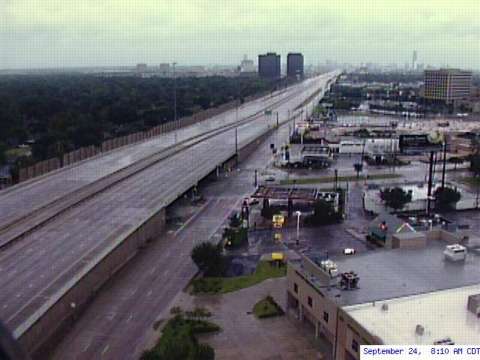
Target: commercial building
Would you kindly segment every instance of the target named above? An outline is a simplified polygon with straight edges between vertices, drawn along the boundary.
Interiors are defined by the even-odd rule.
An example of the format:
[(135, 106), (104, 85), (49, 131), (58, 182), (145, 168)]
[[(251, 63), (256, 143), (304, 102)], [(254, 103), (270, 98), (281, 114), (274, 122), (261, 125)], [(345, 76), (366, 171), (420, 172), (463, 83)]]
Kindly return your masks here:
[(142, 73), (146, 72), (148, 68), (147, 64), (143, 63), (140, 63), (136, 65), (136, 70), (138, 73)]
[[(394, 215), (387, 212), (384, 212), (376, 217), (369, 225), (368, 230), (368, 236), (374, 241), (387, 248), (392, 248), (395, 239), (399, 242), (396, 247), (400, 247), (406, 242), (400, 242), (397, 235), (414, 234), (417, 236), (417, 231), (407, 222)], [(426, 238), (422, 233), (422, 239)], [(416, 244), (416, 241), (412, 242)]]
[(467, 100), (471, 97), (472, 83), (472, 73), (468, 71), (464, 71), (457, 69), (442, 69), (438, 70), (426, 70), (424, 73), (424, 96), (426, 100), (439, 101), (449, 104), (462, 100)]
[(243, 74), (249, 74), (257, 72), (255, 70), (255, 68), (254, 61), (250, 59), (247, 58), (247, 55), (245, 55), (240, 65), (240, 73)]
[(159, 71), (162, 76), (166, 76), (170, 74), (171, 70), (170, 65), (169, 63), (161, 63), (159, 66)]
[(417, 52), (415, 49), (413, 52), (411, 69), (412, 71), (416, 71), (417, 69), (417, 61), (418, 59)]
[(259, 55), (258, 60), (258, 70), (259, 76), (263, 78), (274, 79), (279, 79), (281, 76), (281, 57), (275, 53), (266, 53), (268, 54)]
[(287, 75), (289, 78), (293, 78), (300, 79), (304, 77), (304, 58), (302, 54), (300, 53), (289, 53), (287, 56)]
[(330, 345), (334, 360), (360, 359), (360, 345), (405, 344), (420, 344), (429, 345), (437, 343), (476, 344), (480, 338), (479, 325), (477, 315), (480, 310), (476, 295), (480, 293), (478, 278), (480, 274), (480, 256), (473, 250), (465, 260), (455, 262), (445, 259), (444, 251), (448, 242), (443, 240), (432, 240), (430, 234), (426, 233), (428, 240), (426, 247), (422, 249), (417, 246), (413, 249), (403, 248), (337, 256), (330, 259), (312, 256), (303, 256), (299, 259), (289, 261), (287, 273), (287, 311), (296, 314), (301, 321), (311, 325), (316, 337), (321, 337)]

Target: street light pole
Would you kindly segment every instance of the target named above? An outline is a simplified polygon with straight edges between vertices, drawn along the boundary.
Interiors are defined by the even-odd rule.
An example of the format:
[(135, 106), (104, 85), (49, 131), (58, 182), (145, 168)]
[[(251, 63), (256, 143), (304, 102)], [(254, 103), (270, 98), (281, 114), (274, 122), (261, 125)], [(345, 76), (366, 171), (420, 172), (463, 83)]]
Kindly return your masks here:
[(301, 213), (300, 211), (296, 211), (297, 219), (297, 223), (296, 240), (296, 245), (299, 245), (299, 235), (300, 219)]
[(238, 127), (235, 127), (235, 147), (236, 163), (238, 167)]
[(173, 62), (173, 68), (174, 86), (174, 121), (177, 121), (177, 102), (176, 85), (176, 62)]
[(176, 62), (173, 62), (173, 66), (174, 86), (174, 125), (175, 129), (174, 134), (174, 139), (175, 145), (177, 142), (177, 104), (176, 77), (176, 72), (175, 70)]

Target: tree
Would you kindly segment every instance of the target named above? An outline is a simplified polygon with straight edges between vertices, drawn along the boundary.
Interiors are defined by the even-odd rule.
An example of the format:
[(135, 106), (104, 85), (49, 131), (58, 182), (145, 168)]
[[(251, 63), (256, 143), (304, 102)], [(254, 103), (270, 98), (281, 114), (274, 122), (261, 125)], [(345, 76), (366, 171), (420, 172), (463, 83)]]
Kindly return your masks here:
[(357, 178), (359, 178), (360, 171), (361, 172), (363, 169), (363, 164), (361, 163), (356, 163), (352, 166), (354, 166), (354, 170), (355, 170), (357, 174)]
[(326, 225), (334, 223), (340, 220), (340, 215), (334, 209), (331, 203), (321, 199), (314, 203), (314, 214), (309, 216), (305, 219), (305, 223), (309, 225), (314, 226)]
[(473, 173), (475, 177), (478, 177), (480, 174), (480, 153), (475, 153), (470, 156), (470, 169)]
[(453, 210), (455, 205), (461, 198), (461, 194), (457, 190), (447, 187), (441, 187), (436, 190), (434, 194), (435, 198), (435, 208), (442, 211), (446, 211)]
[(209, 242), (204, 242), (194, 247), (191, 253), (191, 257), (194, 262), (198, 267), (204, 274), (206, 276), (219, 276), (223, 274), (225, 262), (224, 257), (222, 251), (220, 247)]
[(406, 204), (412, 200), (412, 195), (401, 188), (396, 187), (394, 188), (386, 188), (380, 192), (380, 196), (385, 205), (397, 211), (403, 209)]
[(6, 145), (2, 142), (0, 142), (0, 165), (3, 165), (6, 161), (6, 154), (5, 154), (7, 149)]
[(233, 228), (235, 228), (239, 227), (242, 223), (241, 219), (240, 218), (237, 213), (234, 213), (229, 219), (229, 226)]
[(470, 169), (473, 173), (475, 177), (476, 177), (480, 175), (480, 143), (479, 139), (476, 137), (471, 140), (473, 150), (472, 154), (468, 157), (470, 157)]

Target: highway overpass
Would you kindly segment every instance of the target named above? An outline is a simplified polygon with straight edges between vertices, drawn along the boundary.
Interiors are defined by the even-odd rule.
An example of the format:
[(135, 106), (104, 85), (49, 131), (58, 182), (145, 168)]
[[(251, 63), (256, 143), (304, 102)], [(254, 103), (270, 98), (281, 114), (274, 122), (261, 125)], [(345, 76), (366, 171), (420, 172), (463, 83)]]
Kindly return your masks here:
[(0, 317), (31, 354), (35, 353), (59, 334), (65, 321), (75, 316), (102, 285), (150, 239), (162, 230), (166, 207), (219, 166), (235, 156), (237, 147), (241, 155), (272, 129), (276, 122), (275, 116), (269, 119), (262, 114), (266, 108), (279, 113), (279, 121), (284, 122), (304, 109), (312, 110), (304, 102), (313, 103), (321, 97), (326, 83), (339, 74), (335, 72), (307, 80), (284, 91), (257, 100), (230, 111), (198, 124), (139, 143), (116, 150), (28, 181), (0, 193), (0, 274)]

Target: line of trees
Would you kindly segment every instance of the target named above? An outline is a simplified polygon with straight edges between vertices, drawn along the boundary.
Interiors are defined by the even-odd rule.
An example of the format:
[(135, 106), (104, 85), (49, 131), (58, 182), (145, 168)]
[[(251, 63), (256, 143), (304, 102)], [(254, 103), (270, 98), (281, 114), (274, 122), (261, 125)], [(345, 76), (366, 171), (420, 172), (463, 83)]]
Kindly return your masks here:
[[(380, 196), (385, 205), (395, 211), (401, 211), (406, 205), (412, 201), (412, 194), (399, 187), (381, 189)], [(456, 189), (446, 186), (437, 188), (434, 193), (435, 205), (435, 209), (442, 211), (449, 211), (454, 209), (455, 205), (461, 198), (461, 193)]]
[[(34, 139), (33, 152), (33, 160), (38, 161), (57, 156), (84, 146), (99, 145), (103, 140), (149, 129), (160, 124), (174, 119), (174, 80), (170, 78), (153, 78), (123, 77), (105, 78), (88, 75), (30, 75), (28, 76), (0, 76), (0, 165), (6, 162), (5, 151), (30, 139)], [(280, 84), (257, 78), (228, 78), (217, 76), (198, 78), (177, 78), (177, 117), (189, 116), (199, 111), (220, 105), (233, 100), (243, 102), (245, 98), (260, 92), (273, 91)]]

